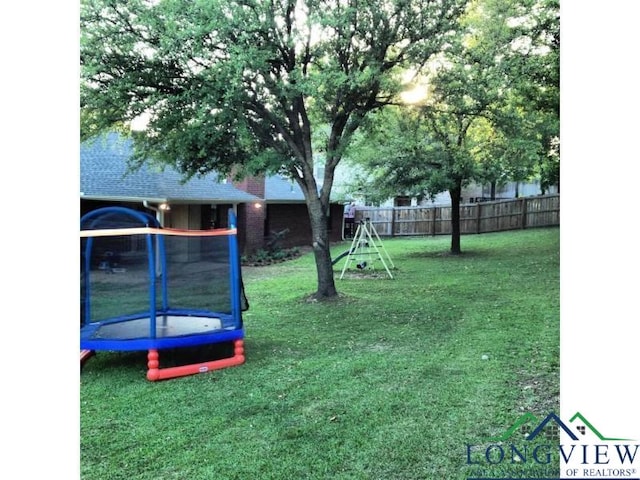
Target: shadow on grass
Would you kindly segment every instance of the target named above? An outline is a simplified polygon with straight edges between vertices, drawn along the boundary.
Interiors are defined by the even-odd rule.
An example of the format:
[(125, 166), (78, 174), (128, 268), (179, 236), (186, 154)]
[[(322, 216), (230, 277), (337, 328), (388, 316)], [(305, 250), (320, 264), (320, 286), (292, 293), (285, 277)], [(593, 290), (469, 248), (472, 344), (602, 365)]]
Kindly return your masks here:
[[(216, 360), (233, 356), (234, 346), (232, 342), (211, 344), (159, 350), (160, 368), (173, 367)], [(147, 350), (143, 351), (99, 351), (81, 370), (88, 372), (93, 371), (134, 372), (147, 371)]]
[(458, 259), (481, 258), (489, 258), (495, 256), (495, 253), (488, 249), (486, 250), (481, 250), (475, 249), (473, 250), (464, 250), (459, 254), (454, 254), (449, 251), (427, 251), (411, 252), (406, 254), (405, 257), (415, 259), (429, 258), (440, 259), (445, 258)]
[(91, 358), (83, 368), (83, 371), (104, 370), (123, 370), (138, 371), (141, 367), (146, 367), (147, 357), (147, 351), (124, 351), (120, 352), (110, 351), (98, 351), (93, 358)]

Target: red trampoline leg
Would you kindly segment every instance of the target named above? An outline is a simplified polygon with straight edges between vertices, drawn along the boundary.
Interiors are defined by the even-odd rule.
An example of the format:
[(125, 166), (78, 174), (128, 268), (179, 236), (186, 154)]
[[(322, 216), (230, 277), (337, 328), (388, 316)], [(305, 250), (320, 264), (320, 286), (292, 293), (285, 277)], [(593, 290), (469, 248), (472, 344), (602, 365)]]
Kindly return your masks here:
[(149, 350), (148, 357), (148, 366), (147, 379), (151, 381), (163, 380), (206, 372), (211, 370), (215, 370), (243, 364), (245, 362), (244, 349), (244, 342), (242, 339), (234, 340), (234, 355), (231, 357), (210, 361), (174, 367), (162, 368), (159, 367), (159, 355), (157, 350)]
[(151, 381), (155, 381), (160, 379), (159, 359), (159, 355), (158, 350), (152, 349), (148, 351), (148, 362), (147, 367), (148, 365), (147, 379)]
[(96, 354), (93, 350), (81, 350), (80, 353), (80, 366), (82, 367), (86, 362), (86, 361)]

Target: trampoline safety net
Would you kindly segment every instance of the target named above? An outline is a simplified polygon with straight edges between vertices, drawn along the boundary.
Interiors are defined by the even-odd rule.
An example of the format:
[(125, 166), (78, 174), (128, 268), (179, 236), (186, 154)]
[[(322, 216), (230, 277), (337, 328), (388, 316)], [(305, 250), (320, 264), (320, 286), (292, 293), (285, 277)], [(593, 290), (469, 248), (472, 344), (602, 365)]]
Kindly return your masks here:
[[(143, 323), (151, 315), (160, 319), (164, 315), (219, 319), (218, 328), (229, 330), (243, 328), (240, 311), (248, 308), (241, 279), (238, 255), (232, 246), (235, 241), (235, 230), (203, 231), (182, 231), (159, 228), (154, 218), (140, 211), (132, 216), (130, 212), (113, 208), (103, 214), (86, 214), (81, 223), (81, 326), (99, 322), (116, 324), (140, 318)], [(138, 328), (131, 322), (131, 331), (119, 328), (120, 336), (154, 335), (147, 328)], [(205, 321), (199, 328), (211, 328), (212, 321)]]

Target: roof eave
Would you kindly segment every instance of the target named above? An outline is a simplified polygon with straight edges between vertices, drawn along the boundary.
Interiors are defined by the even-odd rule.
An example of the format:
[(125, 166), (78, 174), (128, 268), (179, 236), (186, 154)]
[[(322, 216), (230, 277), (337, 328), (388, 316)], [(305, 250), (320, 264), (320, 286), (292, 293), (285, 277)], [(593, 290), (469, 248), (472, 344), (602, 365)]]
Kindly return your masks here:
[(139, 202), (146, 201), (156, 203), (169, 203), (168, 199), (164, 198), (148, 197), (124, 196), (110, 195), (97, 195), (80, 193), (80, 198), (83, 200), (110, 201), (119, 202)]
[(141, 202), (145, 201), (153, 203), (184, 204), (193, 204), (197, 203), (204, 204), (210, 203), (229, 204), (234, 204), (256, 202), (263, 202), (264, 200), (259, 197), (250, 194), (246, 194), (244, 198), (237, 199), (225, 198), (190, 198), (186, 199), (182, 198), (162, 197), (144, 197), (128, 196), (106, 195), (99, 195), (85, 194), (81, 193), (79, 198), (86, 200), (108, 201), (125, 202)]

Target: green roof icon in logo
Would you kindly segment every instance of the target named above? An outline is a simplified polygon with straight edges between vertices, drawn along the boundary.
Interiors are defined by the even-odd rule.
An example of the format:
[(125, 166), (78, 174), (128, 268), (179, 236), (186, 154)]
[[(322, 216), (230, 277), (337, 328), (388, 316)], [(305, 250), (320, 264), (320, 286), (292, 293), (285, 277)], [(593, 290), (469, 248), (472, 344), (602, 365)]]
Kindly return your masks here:
[[(601, 440), (606, 441), (633, 441), (632, 439), (604, 437), (580, 412), (576, 412), (573, 416), (569, 421), (569, 423), (573, 423), (577, 419), (581, 421), (589, 430)], [(587, 432), (578, 427), (578, 431), (583, 435)]]
[(533, 414), (528, 412), (519, 417), (514, 424), (510, 427), (501, 435), (497, 437), (490, 438), (489, 440), (494, 441), (506, 441), (514, 434), (524, 426), (531, 422), (538, 423), (539, 419)]
[[(568, 435), (574, 441), (580, 440), (575, 431), (584, 436), (587, 428), (602, 441), (632, 441), (632, 439), (605, 437), (578, 411), (569, 421), (570, 424), (579, 419), (584, 425), (578, 426), (575, 430), (570, 428), (553, 412), (548, 414), (542, 421), (532, 413), (528, 412), (520, 416), (505, 432), (498, 436), (487, 439), (495, 442), (502, 441), (506, 441), (519, 430), (528, 429), (530, 431), (526, 437), (527, 440), (532, 440), (549, 424), (554, 423)], [(534, 427), (527, 428), (529, 425), (534, 425)]]

